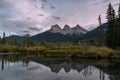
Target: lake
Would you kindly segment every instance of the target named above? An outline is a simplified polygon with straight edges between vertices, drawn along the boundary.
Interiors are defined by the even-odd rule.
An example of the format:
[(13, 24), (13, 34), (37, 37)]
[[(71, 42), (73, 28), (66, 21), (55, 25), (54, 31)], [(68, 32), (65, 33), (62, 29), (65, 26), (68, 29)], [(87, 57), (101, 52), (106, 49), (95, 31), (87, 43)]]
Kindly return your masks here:
[(120, 80), (120, 61), (104, 60), (90, 60), (84, 59), (86, 60), (80, 59), (73, 60), (68, 58), (51, 58), (45, 57), (38, 55), (3, 55), (5, 56), (0, 56), (0, 80)]

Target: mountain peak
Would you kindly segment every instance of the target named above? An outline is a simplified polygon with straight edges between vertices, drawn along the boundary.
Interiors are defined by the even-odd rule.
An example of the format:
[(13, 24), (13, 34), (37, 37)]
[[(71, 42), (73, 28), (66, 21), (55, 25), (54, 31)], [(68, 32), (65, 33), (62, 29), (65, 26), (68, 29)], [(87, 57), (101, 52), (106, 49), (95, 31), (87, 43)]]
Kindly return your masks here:
[(52, 25), (51, 28), (51, 30), (61, 30), (61, 29), (57, 23), (56, 25)]
[(74, 28), (78, 28), (76, 29), (82, 28), (78, 23)]
[(70, 26), (66, 24), (63, 29), (63, 30), (67, 30), (70, 29)]
[(61, 29), (59, 25), (57, 23), (56, 25), (52, 25), (51, 28), (52, 29)]
[(72, 29), (81, 30), (85, 32), (87, 32), (87, 30), (82, 27), (78, 24)]
[(72, 28), (75, 34), (82, 35), (87, 33), (88, 31), (82, 27), (78, 24), (73, 28)]
[(63, 32), (62, 31), (62, 30), (59, 26), (58, 24), (51, 26), (50, 32), (57, 33)]

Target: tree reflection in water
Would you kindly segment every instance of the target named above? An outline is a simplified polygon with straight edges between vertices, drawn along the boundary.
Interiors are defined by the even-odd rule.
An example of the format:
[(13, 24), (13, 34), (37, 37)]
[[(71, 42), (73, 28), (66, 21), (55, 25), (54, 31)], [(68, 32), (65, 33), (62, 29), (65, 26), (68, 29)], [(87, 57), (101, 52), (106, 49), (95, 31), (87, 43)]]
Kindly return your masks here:
[(24, 63), (23, 64), (23, 67), (27, 67), (29, 66), (29, 62), (32, 61), (50, 68), (51, 72), (58, 73), (59, 73), (63, 68), (66, 73), (68, 73), (72, 71), (70, 70), (74, 70), (78, 72), (79, 73), (83, 73), (81, 74), (85, 77), (91, 76), (94, 72), (94, 68), (100, 69), (99, 70), (99, 79), (101, 80), (105, 80), (106, 74), (109, 76), (109, 80), (119, 80), (120, 78), (120, 62), (118, 61), (101, 60), (81, 60), (75, 61), (67, 59), (69, 60), (64, 59), (66, 60), (47, 59), (46, 59), (37, 55), (6, 55), (8, 56), (4, 55), (6, 56), (0, 56), (1, 71), (4, 71), (4, 69), (9, 69), (10, 67), (10, 63), (14, 63), (14, 65), (20, 62)]

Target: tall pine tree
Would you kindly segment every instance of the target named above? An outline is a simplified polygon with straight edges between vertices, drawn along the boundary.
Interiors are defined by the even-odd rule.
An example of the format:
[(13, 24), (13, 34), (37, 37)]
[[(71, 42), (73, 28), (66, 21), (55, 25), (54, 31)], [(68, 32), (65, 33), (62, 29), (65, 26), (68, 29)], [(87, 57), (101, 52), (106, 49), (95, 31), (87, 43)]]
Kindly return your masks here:
[(120, 5), (119, 3), (118, 13), (118, 17), (120, 20)]
[(117, 25), (117, 31), (116, 29), (117, 35), (117, 47), (120, 47), (120, 3), (119, 5), (118, 12)]
[(99, 46), (103, 46), (103, 37), (102, 24), (101, 20), (101, 16), (100, 14), (98, 18), (99, 25), (98, 29), (99, 31), (98, 30), (99, 36)]
[(110, 2), (108, 7), (107, 14), (108, 24), (107, 37), (107, 46), (111, 48), (115, 48), (116, 44), (116, 36), (115, 31), (116, 33), (115, 26), (116, 25), (115, 22), (116, 22), (115, 19), (116, 21), (115, 11), (112, 6)]
[(6, 42), (5, 36), (6, 36), (5, 32), (3, 32), (2, 44), (5, 44)]

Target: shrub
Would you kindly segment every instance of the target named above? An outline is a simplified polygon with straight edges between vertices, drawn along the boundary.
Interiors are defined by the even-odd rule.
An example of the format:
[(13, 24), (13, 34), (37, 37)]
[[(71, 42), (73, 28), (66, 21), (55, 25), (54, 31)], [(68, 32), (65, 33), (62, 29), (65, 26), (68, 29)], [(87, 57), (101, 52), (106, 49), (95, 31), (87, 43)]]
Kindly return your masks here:
[(90, 48), (86, 51), (86, 55), (91, 55), (105, 57), (114, 56), (116, 53), (116, 51), (106, 47), (88, 47)]

